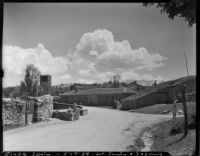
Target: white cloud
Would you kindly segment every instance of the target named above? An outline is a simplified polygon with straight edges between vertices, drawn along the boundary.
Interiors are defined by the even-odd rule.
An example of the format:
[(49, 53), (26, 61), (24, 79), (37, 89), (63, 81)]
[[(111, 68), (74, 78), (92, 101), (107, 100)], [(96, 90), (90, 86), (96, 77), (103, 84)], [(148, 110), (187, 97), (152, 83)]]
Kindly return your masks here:
[(111, 68), (114, 69), (124, 68), (129, 69), (133, 69), (138, 70), (142, 69), (151, 70), (153, 69), (165, 65), (161, 62), (166, 59), (168, 59), (167, 58), (160, 55), (159, 53), (155, 52), (148, 52), (146, 48), (142, 47), (133, 49), (132, 48), (129, 42), (130, 41), (125, 40), (120, 42), (115, 41), (112, 32), (109, 31), (105, 29), (102, 30), (100, 29), (93, 32), (86, 33), (81, 37), (80, 41), (77, 45), (76, 50), (76, 54), (82, 58), (89, 60), (96, 63), (95, 64), (96, 70), (103, 71), (105, 72), (106, 70)]
[(15, 85), (19, 85), (20, 81), (24, 79), (25, 69), (27, 64), (33, 64), (39, 68), (42, 74), (48, 74), (52, 75), (53, 84), (66, 83), (75, 83), (73, 82), (85, 83), (104, 82), (110, 80), (111, 77), (116, 74), (119, 74), (123, 80), (132, 79), (140, 80), (143, 79), (147, 80), (164, 79), (158, 76), (156, 77), (150, 74), (140, 75), (135, 71), (144, 70), (148, 71), (163, 66), (163, 60), (167, 59), (166, 57), (162, 56), (157, 52), (149, 52), (146, 48), (142, 47), (138, 48), (132, 48), (128, 40), (119, 41), (115, 41), (112, 32), (105, 29), (100, 29), (93, 32), (85, 33), (81, 38), (74, 51), (72, 50), (68, 53), (66, 57), (60, 56), (52, 56), (52, 52), (46, 49), (42, 44), (38, 44), (36, 48), (31, 48), (25, 49), (17, 46), (7, 45), (3, 46), (3, 67), (5, 71), (5, 76), (3, 84), (5, 86)]
[(165, 79), (161, 76), (154, 76), (151, 74), (147, 74), (141, 75), (133, 71), (126, 71), (122, 73), (121, 76), (121, 80), (125, 81), (130, 80), (148, 80), (146, 81), (153, 80), (162, 81)]
[(91, 84), (95, 82), (93, 80), (83, 79), (77, 79), (77, 81), (75, 82), (85, 84)]
[[(9, 86), (15, 84), (15, 85), (19, 85), (20, 84), (19, 79), (23, 80), (24, 78), (26, 65), (29, 64), (33, 64), (38, 67), (42, 74), (49, 74), (56, 78), (57, 77), (64, 74), (68, 71), (69, 66), (69, 62), (67, 58), (61, 57), (53, 57), (51, 53), (46, 49), (44, 47), (42, 44), (37, 44), (39, 45), (35, 48), (24, 49), (20, 47), (16, 46), (7, 45), (3, 46), (3, 68), (5, 73), (4, 86)], [(12, 81), (8, 80), (11, 75), (15, 77), (18, 77), (18, 80), (13, 79)]]

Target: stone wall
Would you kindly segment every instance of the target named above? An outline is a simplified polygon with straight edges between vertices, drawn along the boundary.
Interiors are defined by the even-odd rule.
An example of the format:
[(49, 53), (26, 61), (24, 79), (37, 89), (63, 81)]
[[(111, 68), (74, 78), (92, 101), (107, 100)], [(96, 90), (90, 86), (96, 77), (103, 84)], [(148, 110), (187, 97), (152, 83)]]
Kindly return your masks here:
[[(136, 109), (156, 104), (162, 104), (160, 103), (166, 104), (170, 104), (174, 102), (174, 97), (173, 95), (174, 91), (177, 91), (177, 95), (181, 94), (180, 93), (180, 86), (178, 85), (176, 86), (170, 86), (159, 90), (151, 93), (149, 93), (140, 97), (131, 99), (126, 99), (122, 100), (122, 107), (121, 109), (125, 110)], [(196, 81), (188, 81), (184, 84), (186, 84), (186, 99), (188, 102), (191, 101), (196, 101)], [(180, 103), (182, 100), (181, 96), (177, 96), (178, 100)]]
[(54, 110), (67, 109), (75, 107), (74, 106), (74, 104), (61, 103), (57, 102), (53, 102), (53, 108)]
[(8, 125), (12, 125), (17, 124), (15, 125), (23, 124), (25, 121), (25, 117), (23, 111), (23, 106), (25, 103), (25, 101), (19, 99), (9, 98), (3, 98), (2, 101), (2, 114), (3, 126)]
[(47, 120), (47, 119), (52, 117), (53, 103), (53, 97), (49, 95), (43, 95), (45, 96), (37, 97), (30, 97), (30, 99), (28, 100), (32, 101), (30, 100), (34, 101), (34, 121), (42, 121)]
[(77, 95), (61, 95), (59, 101), (59, 102), (66, 103), (75, 103), (80, 104), (86, 106), (112, 106), (112, 101), (113, 101), (112, 97), (114, 97), (115, 100), (120, 100), (131, 95), (133, 95), (133, 93), (124, 93), (112, 94), (108, 94), (104, 93), (106, 94), (93, 94)]
[[(31, 123), (35, 121), (42, 121), (52, 117), (53, 103), (53, 97), (49, 95), (44, 95), (46, 96), (36, 97), (26, 97), (25, 99), (13, 98), (3, 98), (2, 101), (3, 102), (2, 107), (2, 113), (3, 125), (4, 127), (8, 127), (12, 126), (17, 125), (17, 126), (25, 124), (25, 110), (27, 110), (27, 123)], [(26, 107), (27, 105), (27, 109)]]

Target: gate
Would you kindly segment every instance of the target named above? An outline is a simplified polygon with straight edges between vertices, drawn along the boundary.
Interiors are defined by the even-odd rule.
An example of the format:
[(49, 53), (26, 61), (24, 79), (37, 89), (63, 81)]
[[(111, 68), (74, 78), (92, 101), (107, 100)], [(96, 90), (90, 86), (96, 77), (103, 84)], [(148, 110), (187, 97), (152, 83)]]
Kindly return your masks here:
[(25, 124), (32, 123), (33, 122), (33, 118), (34, 106), (34, 100), (30, 99), (26, 99), (25, 102), (25, 104), (23, 106), (23, 113), (25, 116)]

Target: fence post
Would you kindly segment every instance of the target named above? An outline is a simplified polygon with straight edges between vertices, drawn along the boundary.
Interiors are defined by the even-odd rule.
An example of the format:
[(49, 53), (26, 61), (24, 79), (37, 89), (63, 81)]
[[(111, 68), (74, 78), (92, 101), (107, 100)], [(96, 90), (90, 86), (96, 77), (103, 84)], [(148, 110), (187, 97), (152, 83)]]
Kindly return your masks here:
[(26, 99), (25, 108), (25, 123), (27, 126), (27, 101)]
[(184, 121), (185, 119), (184, 123), (185, 121), (184, 128), (184, 135), (186, 136), (188, 132), (187, 128), (188, 126), (188, 118), (187, 113), (186, 98), (185, 94), (186, 90), (185, 92), (186, 86), (185, 84), (184, 84), (181, 90), (183, 91), (181, 91), (182, 95), (182, 99), (184, 112)]
[(175, 100), (173, 104), (173, 127), (176, 127), (176, 106), (177, 100)]

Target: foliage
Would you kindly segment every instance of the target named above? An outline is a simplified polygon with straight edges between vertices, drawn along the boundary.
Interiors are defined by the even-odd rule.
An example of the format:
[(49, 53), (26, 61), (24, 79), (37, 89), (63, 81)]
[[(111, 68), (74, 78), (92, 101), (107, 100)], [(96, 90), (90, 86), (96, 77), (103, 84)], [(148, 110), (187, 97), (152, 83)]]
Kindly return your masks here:
[(26, 89), (29, 95), (34, 96), (35, 96), (37, 91), (39, 88), (40, 74), (41, 74), (38, 68), (36, 67), (32, 64), (28, 65), (27, 65), (26, 69), (25, 82), (24, 80), (26, 88)]
[(114, 88), (118, 88), (120, 85), (120, 75), (114, 75), (112, 79), (112, 87)]
[(142, 5), (147, 6), (151, 6), (156, 5), (157, 8), (161, 8), (161, 13), (165, 13), (167, 14), (169, 18), (173, 20), (176, 16), (185, 18), (185, 21), (187, 21), (189, 26), (191, 27), (192, 25), (196, 23), (196, 0), (170, 0), (169, 2), (165, 3), (145, 3)]
[(183, 127), (184, 127), (182, 123), (180, 124), (175, 125), (177, 126), (173, 126), (170, 132), (170, 135), (174, 135), (179, 134), (183, 132)]
[(70, 91), (74, 91), (73, 90), (77, 91), (77, 87), (75, 85), (71, 85), (70, 87)]

